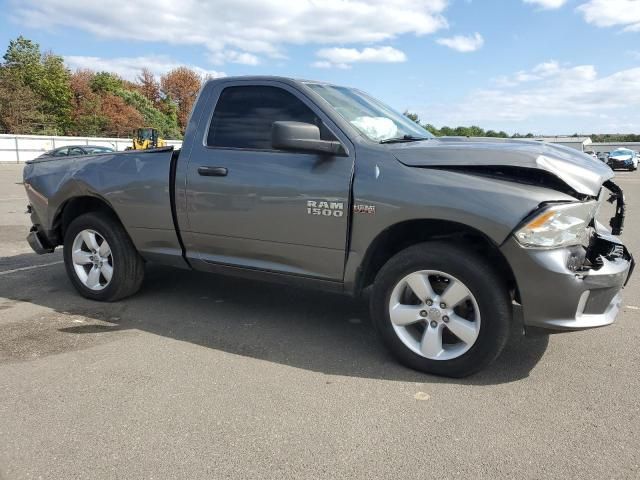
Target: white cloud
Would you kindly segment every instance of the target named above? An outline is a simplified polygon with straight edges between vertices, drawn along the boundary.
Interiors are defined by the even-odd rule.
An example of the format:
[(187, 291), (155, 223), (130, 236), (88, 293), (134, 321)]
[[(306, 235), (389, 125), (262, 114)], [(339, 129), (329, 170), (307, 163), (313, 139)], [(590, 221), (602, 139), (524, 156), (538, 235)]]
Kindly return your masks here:
[(350, 65), (343, 63), (339, 63), (335, 64), (329, 61), (322, 60), (324, 61), (316, 61), (311, 64), (312, 67), (319, 68), (327, 69), (332, 68), (348, 69), (351, 68)]
[(230, 50), (224, 51), (216, 51), (209, 54), (208, 57), (211, 63), (215, 65), (221, 65), (227, 62), (240, 64), (254, 66), (260, 64), (260, 59), (255, 55), (245, 52), (241, 52)]
[(566, 2), (566, 0), (523, 0), (524, 3), (533, 4), (538, 6), (544, 9), (556, 9), (562, 7)]
[(434, 103), (423, 108), (411, 108), (424, 119), (437, 125), (461, 125), (478, 124), (490, 128), (498, 128), (513, 132), (545, 129), (540, 133), (573, 133), (577, 131), (627, 132), (640, 129), (640, 120), (636, 113), (640, 107), (640, 66), (600, 77), (594, 65), (564, 66), (552, 61), (538, 65), (530, 69), (504, 77), (508, 81), (498, 82), (497, 86), (473, 91), (457, 102), (445, 104)]
[(533, 73), (537, 74), (543, 77), (553, 75), (559, 72), (560, 66), (558, 62), (554, 60), (544, 62), (537, 65), (532, 69)]
[(255, 62), (258, 55), (281, 57), (286, 46), (308, 44), (326, 45), (382, 42), (403, 34), (426, 35), (448, 26), (443, 15), (449, 0), (333, 0), (286, 2), (281, 0), (168, 0), (112, 0), (108, 2), (79, 2), (75, 0), (12, 0), (12, 14), (20, 23), (33, 29), (76, 28), (104, 38), (202, 46), (212, 53), (228, 51), (251, 54), (255, 57), (237, 57), (214, 56), (214, 61), (230, 61)]
[(150, 56), (130, 57), (104, 58), (92, 56), (64, 56), (65, 63), (71, 70), (80, 69), (90, 69), (96, 71), (106, 71), (115, 73), (125, 79), (133, 81), (140, 75), (142, 68), (148, 68), (155, 76), (160, 76), (168, 71), (178, 67), (185, 66), (195, 71), (200, 75), (204, 77), (217, 78), (225, 76), (224, 72), (203, 69), (203, 68), (191, 65), (185, 65), (165, 56)]
[(558, 73), (561, 67), (559, 63), (553, 60), (552, 60), (538, 64), (529, 71), (522, 70), (518, 71), (511, 75), (507, 76), (501, 76), (495, 79), (494, 78), (494, 83), (501, 87), (512, 87), (522, 83), (540, 80)]
[(439, 44), (446, 46), (460, 52), (472, 52), (481, 48), (484, 44), (484, 39), (477, 31), (475, 34), (467, 36), (460, 35), (447, 38), (439, 38), (435, 41)]
[(319, 50), (316, 55), (323, 60), (314, 62), (312, 65), (318, 68), (329, 68), (333, 66), (340, 68), (348, 68), (353, 63), (373, 62), (382, 63), (392, 63), (403, 62), (407, 60), (406, 55), (401, 51), (389, 46), (383, 46), (379, 47), (368, 47), (361, 50), (353, 48), (328, 48)]
[(617, 26), (624, 27), (624, 31), (640, 31), (640, 1), (634, 0), (591, 0), (579, 6), (577, 10), (582, 13), (586, 22), (599, 27), (612, 27)]

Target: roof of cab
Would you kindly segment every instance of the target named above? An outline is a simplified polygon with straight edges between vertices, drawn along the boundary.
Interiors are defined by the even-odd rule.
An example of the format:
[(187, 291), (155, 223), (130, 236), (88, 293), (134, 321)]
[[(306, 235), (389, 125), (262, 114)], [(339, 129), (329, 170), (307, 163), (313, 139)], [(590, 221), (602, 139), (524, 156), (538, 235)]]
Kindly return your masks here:
[(311, 83), (325, 85), (335, 85), (328, 82), (308, 79), (303, 79), (279, 76), (257, 75), (249, 75), (245, 76), (239, 76), (223, 77), (207, 80), (206, 84), (223, 82), (244, 81), (278, 81), (291, 84), (300, 84)]

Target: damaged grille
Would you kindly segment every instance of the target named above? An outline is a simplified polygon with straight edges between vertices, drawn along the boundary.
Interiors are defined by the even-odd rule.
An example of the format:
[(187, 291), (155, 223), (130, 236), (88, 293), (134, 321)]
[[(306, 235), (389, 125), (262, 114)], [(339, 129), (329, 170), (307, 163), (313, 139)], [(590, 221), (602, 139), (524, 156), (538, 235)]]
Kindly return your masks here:
[(613, 204), (615, 201), (615, 215), (610, 219), (609, 223), (612, 235), (620, 235), (623, 231), (625, 216), (625, 204), (623, 191), (620, 187), (610, 180), (608, 180), (602, 186), (611, 192), (607, 201)]
[[(607, 202), (615, 205), (614, 216), (609, 219), (610, 232), (602, 223), (596, 229), (595, 220), (590, 229), (588, 244), (584, 245), (585, 249), (581, 267), (576, 270), (587, 270), (591, 269), (598, 270), (603, 266), (605, 260), (614, 261), (617, 259), (623, 259), (627, 260), (631, 259), (630, 253), (617, 237), (622, 233), (625, 219), (625, 207), (624, 196), (621, 188), (610, 180), (603, 183), (603, 190), (600, 196), (600, 202), (608, 201)], [(577, 260), (573, 263), (579, 263)]]

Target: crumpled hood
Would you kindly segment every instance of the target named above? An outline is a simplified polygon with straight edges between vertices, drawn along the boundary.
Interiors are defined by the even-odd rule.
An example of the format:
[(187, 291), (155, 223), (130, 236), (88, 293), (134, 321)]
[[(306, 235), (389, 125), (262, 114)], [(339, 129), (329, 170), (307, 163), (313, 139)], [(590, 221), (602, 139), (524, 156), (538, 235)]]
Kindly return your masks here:
[(407, 166), (428, 167), (500, 166), (517, 167), (543, 170), (554, 175), (578, 193), (593, 196), (597, 196), (603, 183), (614, 176), (613, 171), (605, 164), (572, 148), (542, 142), (510, 139), (451, 137), (441, 137), (425, 141), (395, 144), (390, 145), (392, 152), (399, 161)]

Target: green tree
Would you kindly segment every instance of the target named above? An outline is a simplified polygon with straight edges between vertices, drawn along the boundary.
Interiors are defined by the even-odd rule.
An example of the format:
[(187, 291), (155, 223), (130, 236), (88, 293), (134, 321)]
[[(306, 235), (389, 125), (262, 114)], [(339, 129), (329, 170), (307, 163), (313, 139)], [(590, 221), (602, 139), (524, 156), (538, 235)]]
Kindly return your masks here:
[(30, 88), (24, 84), (23, 80), (16, 75), (9, 69), (0, 67), (0, 131), (4, 133), (28, 134), (33, 133), (39, 128), (42, 120), (39, 110), (40, 100), (36, 93)]
[(124, 82), (117, 74), (102, 71), (94, 74), (90, 82), (90, 86), (93, 91), (100, 94), (109, 93), (116, 93), (119, 91), (124, 89)]
[(38, 44), (21, 36), (16, 39), (10, 41), (6, 52), (3, 57), (4, 61), (3, 68), (8, 68), (26, 85), (33, 88), (37, 82), (41, 72), (41, 52)]
[(70, 78), (70, 73), (64, 65), (62, 57), (49, 53), (42, 55), (38, 44), (21, 36), (14, 40), (10, 41), (6, 52), (3, 57), (4, 62), (1, 67), (12, 79), (18, 89), (24, 86), (30, 89), (40, 100), (38, 107), (45, 133), (64, 133), (70, 122), (71, 95)]
[(452, 136), (456, 135), (454, 129), (451, 128), (447, 126), (444, 126), (440, 128), (441, 137), (442, 136)]
[(71, 103), (72, 93), (70, 81), (71, 76), (69, 71), (64, 64), (63, 58), (59, 56), (48, 53), (43, 56), (42, 62), (41, 75), (35, 86), (36, 92), (40, 95), (43, 100), (42, 111), (45, 116), (52, 118), (60, 133), (65, 132), (71, 123)]
[(410, 111), (406, 111), (402, 114), (405, 116), (416, 123), (418, 123), (420, 126), (420, 121), (419, 117), (416, 113), (408, 112)]
[(428, 131), (435, 136), (440, 136), (442, 135), (440, 131), (434, 126), (431, 124), (426, 124), (422, 126)]
[(114, 93), (124, 100), (126, 104), (130, 105), (140, 112), (144, 121), (144, 125), (158, 129), (161, 136), (165, 138), (177, 139), (181, 137), (177, 114), (175, 107), (170, 112), (165, 114), (153, 106), (150, 100), (143, 96), (140, 92), (122, 89)]

